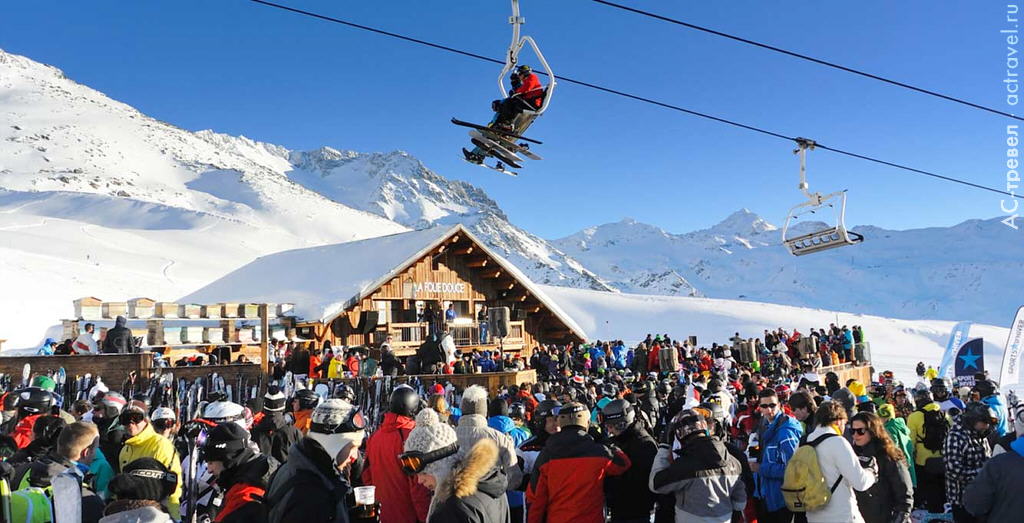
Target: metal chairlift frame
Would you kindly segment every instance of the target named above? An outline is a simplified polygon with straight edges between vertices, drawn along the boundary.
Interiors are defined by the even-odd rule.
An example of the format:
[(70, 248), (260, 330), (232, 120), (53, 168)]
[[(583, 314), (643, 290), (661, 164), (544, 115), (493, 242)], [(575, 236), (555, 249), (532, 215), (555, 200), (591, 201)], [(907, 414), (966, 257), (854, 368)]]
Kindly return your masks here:
[[(509, 18), (509, 22), (513, 27), (512, 40), (506, 55), (506, 62), (498, 78), (498, 87), (502, 98), (508, 96), (509, 89), (504, 84), (505, 77), (518, 64), (518, 55), (525, 45), (529, 44), (549, 78), (549, 83), (545, 90), (545, 94), (541, 107), (535, 110), (525, 110), (516, 121), (517, 134), (523, 134), (525, 130), (534, 119), (544, 113), (550, 105), (557, 84), (556, 76), (533, 38), (529, 36), (521, 36), (521, 26), (526, 23), (525, 17), (520, 16), (519, 0), (511, 0), (512, 14)], [(520, 121), (529, 118), (528, 122)]]
[[(793, 152), (799, 155), (800, 161), (800, 182), (798, 186), (808, 200), (792, 207), (789, 212), (782, 231), (782, 241), (791, 254), (799, 256), (863, 242), (864, 238), (861, 234), (848, 230), (845, 225), (846, 189), (824, 195), (817, 192), (811, 193), (806, 178), (806, 152), (815, 148), (815, 141), (804, 138), (796, 138), (798, 148)], [(794, 237), (789, 237), (788, 233), (791, 222), (797, 217), (799, 210), (806, 207), (812, 212), (827, 206), (833, 206), (828, 202), (838, 199), (840, 204), (835, 226)]]

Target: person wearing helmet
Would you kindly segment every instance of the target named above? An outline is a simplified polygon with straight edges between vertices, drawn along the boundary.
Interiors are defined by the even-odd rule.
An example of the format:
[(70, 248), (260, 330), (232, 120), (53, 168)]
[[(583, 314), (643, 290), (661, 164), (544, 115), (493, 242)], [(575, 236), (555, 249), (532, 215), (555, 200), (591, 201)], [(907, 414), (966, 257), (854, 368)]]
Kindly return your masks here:
[(913, 451), (916, 481), (915, 498), (918, 505), (924, 505), (927, 510), (934, 513), (942, 512), (945, 501), (945, 487), (943, 475), (943, 465), (942, 446), (949, 429), (949, 421), (938, 403), (933, 400), (931, 392), (926, 389), (915, 389), (914, 394), (917, 409), (908, 416), (906, 421), (914, 447)]
[(991, 407), (997, 416), (998, 422), (994, 428), (994, 432), (1000, 437), (1004, 436), (1009, 430), (1007, 419), (1007, 411), (1006, 406), (1000, 394), (998, 384), (992, 379), (981, 379), (976, 381), (973, 391), (978, 393), (981, 402)]
[[(661, 494), (675, 494), (675, 521), (731, 521), (734, 515), (740, 515), (746, 506), (747, 495), (741, 477), (741, 466), (737, 459), (729, 454), (722, 443), (710, 436), (705, 418), (693, 409), (683, 409), (674, 418), (662, 441), (659, 445), (649, 477), (648, 485), (651, 491)], [(680, 449), (672, 451), (677, 443)]]
[(219, 523), (267, 522), (267, 508), (263, 500), (270, 477), (277, 468), (276, 462), (252, 450), (249, 433), (237, 424), (230, 422), (222, 422), (210, 429), (205, 442), (199, 450), (201, 458), (206, 462), (208, 471), (216, 478), (216, 487), (223, 497), (216, 515), (212, 521)]
[(304, 435), (308, 433), (310, 422), (310, 417), (314, 409), (320, 401), (320, 397), (315, 391), (308, 389), (301, 389), (296, 391), (292, 403), (292, 414), (294, 418), (294, 426), (301, 431)]
[(585, 405), (575, 402), (560, 406), (557, 413), (557, 422), (561, 430), (550, 437), (538, 456), (533, 468), (526, 494), (528, 505), (528, 523), (534, 523), (562, 521), (603, 522), (605, 499), (602, 482), (594, 479), (622, 475), (631, 465), (629, 458), (619, 449), (596, 442), (588, 433), (590, 413)]
[(534, 463), (539, 453), (543, 449), (550, 435), (557, 433), (560, 429), (557, 423), (557, 412), (561, 405), (560, 401), (553, 399), (547, 399), (539, 402), (530, 421), (530, 429), (532, 436), (520, 445), (516, 452), (523, 466), (524, 477), (528, 477), (532, 473)]
[(302, 432), (285, 420), (284, 415), (286, 398), (277, 385), (269, 385), (263, 400), (263, 417), (251, 430), (252, 441), (256, 443), (262, 454), (273, 458), (282, 464), (287, 462), (289, 449), (304, 436)]
[(1017, 521), (1024, 512), (1024, 498), (1021, 487), (1024, 483), (1024, 404), (1015, 403), (1013, 407), (1013, 419), (1015, 434), (1006, 444), (1006, 449), (998, 455), (994, 448), (992, 458), (988, 460), (971, 483), (969, 483), (963, 493), (963, 506), (967, 511), (981, 520), (994, 522), (1001, 521)]
[(412, 477), (404, 473), (400, 461), (395, 457), (401, 454), (411, 431), (416, 427), (415, 416), (421, 408), (421, 401), (416, 391), (406, 385), (400, 385), (392, 391), (389, 401), (389, 407), (382, 424), (367, 440), (365, 453), (367, 464), (362, 473), (362, 485), (375, 485), (375, 496), (382, 506), (391, 507), (381, 513), (381, 523), (413, 523), (426, 520), (432, 493)]
[(41, 415), (48, 415), (55, 403), (55, 399), (52, 393), (39, 387), (29, 387), (15, 392), (17, 399), (17, 415), (8, 422), (3, 428), (5, 433), (10, 434), (15, 441), (19, 449), (23, 449), (33, 440), (33, 426)]
[(122, 470), (129, 463), (138, 459), (147, 457), (152, 458), (164, 465), (178, 478), (175, 486), (168, 500), (169, 513), (173, 515), (179, 514), (182, 487), (181, 476), (181, 464), (173, 443), (155, 432), (151, 423), (147, 417), (147, 413), (135, 407), (129, 407), (119, 414), (118, 420), (128, 436), (117, 458)]
[(152, 412), (151, 419), (155, 431), (169, 440), (173, 441), (177, 432), (177, 420), (176, 415), (172, 409), (165, 407), (159, 407)]
[(959, 398), (951, 394), (952, 388), (952, 380), (947, 377), (937, 377), (931, 380), (929, 389), (932, 394), (934, 401), (938, 402), (943, 412), (950, 414), (950, 409), (956, 409), (957, 412), (962, 412), (965, 404)]
[(626, 399), (616, 399), (609, 402), (602, 408), (599, 420), (609, 440), (626, 454), (632, 465), (623, 475), (608, 477), (604, 483), (604, 491), (611, 522), (631, 523), (641, 521), (648, 522), (654, 506), (655, 497), (648, 487), (647, 483), (657, 450), (657, 444), (650, 434), (644, 429), (633, 406)]
[(964, 489), (975, 477), (992, 454), (988, 438), (998, 424), (998, 420), (995, 410), (990, 406), (982, 402), (972, 402), (965, 406), (963, 413), (955, 418), (943, 446), (946, 498), (952, 509), (954, 521), (975, 521), (972, 515), (965, 510), (962, 498)]
[(516, 117), (525, 110), (535, 110), (541, 107), (545, 93), (538, 76), (532, 70), (529, 66), (524, 64), (517, 67), (512, 77), (519, 83), (510, 92), (508, 98), (492, 103), (492, 107), (496, 107), (497, 117), (496, 124), (514, 131), (512, 124)]

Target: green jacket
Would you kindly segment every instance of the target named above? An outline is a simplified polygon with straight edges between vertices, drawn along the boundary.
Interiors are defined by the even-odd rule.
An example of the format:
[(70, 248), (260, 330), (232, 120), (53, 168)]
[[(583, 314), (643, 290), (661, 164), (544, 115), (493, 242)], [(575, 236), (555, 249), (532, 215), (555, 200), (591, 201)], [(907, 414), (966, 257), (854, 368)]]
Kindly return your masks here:
[(910, 435), (910, 431), (903, 418), (895, 417), (885, 422), (885, 427), (896, 446), (902, 450), (906, 458), (913, 486), (916, 488), (917, 481), (914, 463), (914, 447)]

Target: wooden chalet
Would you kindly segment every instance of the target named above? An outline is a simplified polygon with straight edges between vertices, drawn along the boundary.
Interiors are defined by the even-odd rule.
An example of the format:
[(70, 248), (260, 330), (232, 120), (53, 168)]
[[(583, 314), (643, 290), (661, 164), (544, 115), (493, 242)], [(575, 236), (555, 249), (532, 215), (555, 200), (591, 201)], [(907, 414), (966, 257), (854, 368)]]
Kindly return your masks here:
[[(295, 332), (299, 338), (350, 346), (378, 346), (390, 336), (392, 346), (400, 356), (410, 354), (429, 337), (431, 329), (450, 333), (460, 350), (489, 350), (522, 351), (526, 357), (538, 343), (562, 343), (586, 339), (583, 330), (559, 307), (509, 261), (492, 251), (461, 225), (420, 230), (352, 242), (293, 250), (264, 256), (179, 301), (200, 303), (230, 300), (238, 302), (294, 303)], [(508, 308), (508, 333), (503, 339), (490, 335), (481, 344), (478, 314), (483, 306), (493, 309)], [(423, 319), (428, 307), (438, 319), (432, 325)], [(456, 313), (455, 321), (445, 321), (445, 311), (451, 306)], [(493, 318), (488, 329), (491, 335), (495, 330)]]

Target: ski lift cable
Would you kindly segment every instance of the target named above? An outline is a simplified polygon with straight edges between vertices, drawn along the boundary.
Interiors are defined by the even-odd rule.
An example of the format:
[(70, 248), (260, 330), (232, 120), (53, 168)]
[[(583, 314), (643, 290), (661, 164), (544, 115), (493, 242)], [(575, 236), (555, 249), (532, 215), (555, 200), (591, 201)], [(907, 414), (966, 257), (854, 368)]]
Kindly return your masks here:
[[(792, 142), (798, 142), (798, 138), (770, 130), (701, 112), (664, 102), (560, 75), (557, 80), (588, 88), (710, 120)], [(504, 65), (505, 61), (431, 42), (383, 30), (308, 11), (279, 4), (265, 0), (249, 0), (251, 2), (319, 19), (434, 48), (472, 58), (497, 64)], [(816, 142), (817, 147), (839, 154), (946, 181), (1015, 198), (1024, 199), (1024, 194), (1018, 194), (960, 179), (848, 151)], [(547, 73), (538, 70), (534, 73), (545, 75)]]
[(677, 25), (739, 42), (846, 72), (906, 89), (923, 94), (1020, 121), (1024, 121), (1024, 118), (1013, 114), (966, 100), (909, 84), (832, 62), (774, 46), (691, 23), (627, 6), (604, 0), (592, 0), (593, 2)]

